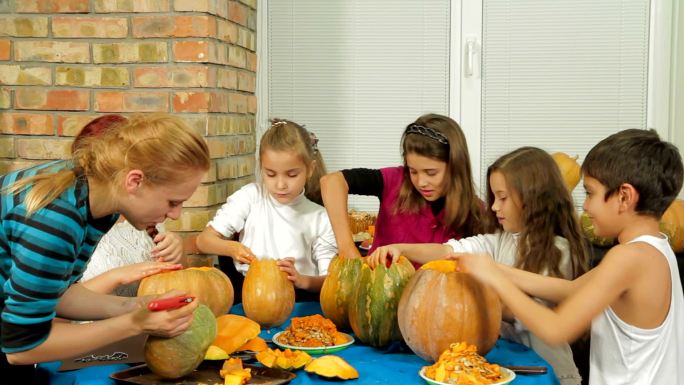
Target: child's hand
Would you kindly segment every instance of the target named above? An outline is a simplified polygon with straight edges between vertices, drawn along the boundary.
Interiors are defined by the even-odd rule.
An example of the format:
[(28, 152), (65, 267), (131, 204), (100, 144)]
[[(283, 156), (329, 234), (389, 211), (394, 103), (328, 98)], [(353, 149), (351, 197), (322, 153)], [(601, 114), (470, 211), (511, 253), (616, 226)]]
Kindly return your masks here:
[(159, 296), (139, 298), (135, 311), (131, 313), (132, 321), (141, 332), (164, 337), (173, 337), (182, 334), (192, 323), (194, 310), (199, 306), (199, 301), (195, 300), (186, 305), (176, 309), (152, 312), (148, 310), (146, 304), (153, 299), (169, 298), (186, 294), (177, 290), (173, 290)]
[(380, 265), (387, 265), (387, 259), (390, 258), (390, 262), (394, 264), (401, 254), (400, 250), (392, 245), (382, 246), (377, 248), (371, 255), (367, 257), (367, 262), (369, 266), (373, 269)]
[(277, 260), (277, 264), (281, 271), (286, 272), (288, 276), (288, 280), (289, 280), (298, 288), (303, 288), (304, 282), (304, 277), (296, 271), (295, 262), (295, 258), (291, 257), (287, 257), (279, 260)]
[(232, 249), (228, 255), (231, 255), (234, 260), (240, 263), (245, 264), (249, 264), (253, 261), (256, 260), (256, 256), (252, 252), (250, 249), (241, 243), (236, 241), (232, 243)]
[(165, 262), (149, 261), (138, 263), (124, 266), (110, 270), (110, 273), (116, 274), (115, 279), (120, 285), (123, 285), (138, 281), (146, 277), (163, 272), (183, 269), (181, 264)]
[(470, 274), (479, 281), (486, 284), (490, 284), (497, 280), (498, 275), (501, 274), (496, 263), (490, 255), (486, 254), (454, 253), (445, 257), (445, 259), (457, 261), (457, 271), (458, 271)]
[(151, 249), (151, 257), (158, 261), (175, 263), (179, 263), (183, 256), (183, 243), (181, 238), (177, 233), (158, 233), (153, 239), (156, 245)]

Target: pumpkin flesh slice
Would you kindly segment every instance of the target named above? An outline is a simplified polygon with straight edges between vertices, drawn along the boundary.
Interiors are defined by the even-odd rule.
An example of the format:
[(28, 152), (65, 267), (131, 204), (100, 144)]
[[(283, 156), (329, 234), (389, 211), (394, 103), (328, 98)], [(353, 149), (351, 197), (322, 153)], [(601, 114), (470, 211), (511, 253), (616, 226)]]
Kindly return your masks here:
[(338, 378), (343, 380), (354, 379), (359, 377), (358, 371), (340, 357), (332, 355), (326, 355), (309, 362), (305, 367), (305, 371), (329, 378)]

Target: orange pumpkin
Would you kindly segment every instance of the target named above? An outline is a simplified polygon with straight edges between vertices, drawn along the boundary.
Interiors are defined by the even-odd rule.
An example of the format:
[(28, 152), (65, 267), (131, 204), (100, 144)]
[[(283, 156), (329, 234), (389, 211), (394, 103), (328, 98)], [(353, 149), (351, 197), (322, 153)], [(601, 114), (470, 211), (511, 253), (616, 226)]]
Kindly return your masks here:
[(294, 308), (295, 300), (295, 293), (293, 283), (287, 279), (287, 274), (279, 269), (275, 260), (256, 260), (251, 262), (243, 284), (242, 293), (243, 308), (247, 317), (255, 321), (265, 328), (269, 328), (280, 325), (286, 321)]
[(331, 262), (329, 267), (327, 276), (322, 286), (320, 294), (320, 303), (322, 311), (325, 317), (329, 319), (341, 330), (350, 330), (350, 326), (348, 316), (348, 307), (356, 285), (356, 281), (362, 264), (362, 260), (358, 258), (347, 258), (343, 256), (336, 256)]
[(153, 295), (157, 295), (165, 293), (173, 289), (177, 289), (183, 291), (196, 298), (202, 304), (207, 305), (216, 317), (228, 312), (233, 303), (234, 297), (233, 287), (229, 279), (224, 273), (217, 269), (212, 267), (198, 267), (161, 273), (144, 278), (141, 282), (137, 294), (138, 296)]
[(577, 161), (578, 156), (572, 157), (562, 152), (558, 152), (551, 155), (554, 160), (558, 166), (562, 177), (569, 191), (573, 191), (579, 182), (581, 175), (581, 168)]
[(499, 335), (502, 312), (499, 298), (493, 290), (479, 283), (468, 274), (456, 272), (456, 261), (439, 260), (423, 265), (411, 279), (405, 287), (398, 306), (398, 321), (400, 330), (405, 342), (417, 355), (428, 361), (436, 361), (441, 353), (449, 348), (450, 344), (463, 341), (477, 346), (479, 354), (484, 355), (494, 346)]
[(684, 200), (676, 199), (665, 212), (661, 218), (660, 223), (660, 230), (668, 236), (669, 242), (675, 252), (684, 252)]

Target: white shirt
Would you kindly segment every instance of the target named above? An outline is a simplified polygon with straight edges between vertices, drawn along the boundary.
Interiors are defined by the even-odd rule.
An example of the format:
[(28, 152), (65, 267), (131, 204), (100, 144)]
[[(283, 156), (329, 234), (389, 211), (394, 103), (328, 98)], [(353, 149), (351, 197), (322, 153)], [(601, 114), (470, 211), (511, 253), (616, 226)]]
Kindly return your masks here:
[[(571, 348), (568, 343), (551, 346), (542, 341), (533, 334), (517, 319), (514, 324), (502, 322), (501, 336), (523, 344), (531, 348), (552, 366), (557, 377), (562, 385), (581, 385), (581, 377), (574, 361)], [(451, 246), (454, 252), (473, 253), (485, 253), (491, 255), (496, 262), (510, 266), (514, 266), (518, 257), (518, 248), (519, 234), (507, 232), (498, 232), (493, 234), (483, 234), (457, 240), (451, 239), (444, 244)], [(555, 236), (555, 245), (561, 252), (561, 260), (559, 268), (565, 278), (572, 278), (572, 267), (570, 261), (570, 254), (568, 242), (564, 237)], [(552, 307), (552, 304), (537, 300), (547, 306)]]
[(642, 329), (629, 324), (620, 319), (610, 307), (606, 309), (592, 321), (590, 356), (590, 385), (622, 385), (681, 384), (684, 380), (684, 308), (684, 298), (675, 255), (665, 236), (661, 238), (645, 235), (636, 238), (628, 243), (643, 242), (653, 245), (667, 260), (670, 268), (671, 286), (671, 300), (668, 314), (661, 325), (652, 329)]
[[(306, 198), (303, 193), (288, 204), (283, 204), (274, 199), (261, 184), (251, 183), (232, 194), (217, 212), (208, 225), (227, 238), (231, 238), (236, 233), (240, 232), (239, 241), (250, 249), (258, 259), (272, 259), (276, 260), (288, 257), (295, 257), (295, 267), (300, 274), (312, 276), (326, 275), (330, 261), (337, 253), (337, 245), (328, 216), (324, 208)], [(237, 270), (245, 274), (249, 265), (234, 262)]]
[[(122, 222), (116, 223), (101, 239), (92, 255), (84, 272), (82, 277), (82, 281), (90, 280), (96, 276), (113, 269), (127, 265), (153, 260), (151, 256), (151, 250), (155, 245), (152, 239), (148, 234), (146, 230), (138, 230), (125, 220)], [(133, 284), (121, 286), (115, 290), (116, 295), (132, 296), (136, 296), (137, 283)], [(163, 224), (157, 224), (158, 231), (163, 232)]]

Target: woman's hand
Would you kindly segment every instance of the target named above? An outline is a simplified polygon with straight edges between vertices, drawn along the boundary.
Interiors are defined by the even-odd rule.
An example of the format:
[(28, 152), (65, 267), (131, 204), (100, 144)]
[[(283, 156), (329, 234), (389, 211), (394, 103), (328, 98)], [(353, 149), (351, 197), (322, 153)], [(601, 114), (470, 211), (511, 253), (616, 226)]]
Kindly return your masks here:
[(401, 250), (393, 245), (386, 246), (382, 246), (377, 248), (371, 255), (367, 257), (367, 262), (369, 266), (373, 269), (380, 265), (384, 265), (387, 266), (388, 259), (390, 259), (390, 264), (395, 262), (401, 254)]
[(236, 261), (243, 264), (249, 264), (257, 258), (250, 249), (246, 246), (239, 242), (235, 241), (231, 241), (231, 249), (227, 255), (229, 255)]
[(83, 286), (92, 291), (105, 294), (110, 293), (115, 290), (118, 286), (128, 284), (139, 281), (146, 277), (159, 273), (169, 271), (178, 270), (184, 268), (181, 264), (151, 261), (144, 262), (118, 267), (98, 275), (87, 281), (82, 282)]
[(180, 263), (183, 257), (183, 243), (181, 238), (178, 234), (165, 232), (163, 233), (159, 233), (154, 236), (153, 240), (156, 245), (151, 249), (151, 257), (158, 261), (176, 263)]
[(152, 312), (147, 309), (147, 303), (154, 299), (169, 298), (187, 294), (178, 290), (173, 290), (162, 295), (133, 298), (136, 302), (135, 309), (132, 314), (133, 322), (140, 331), (140, 332), (163, 337), (174, 337), (181, 334), (190, 327), (193, 319), (193, 312), (199, 305), (199, 301), (195, 299), (188, 304), (179, 308), (170, 310), (156, 311)]

